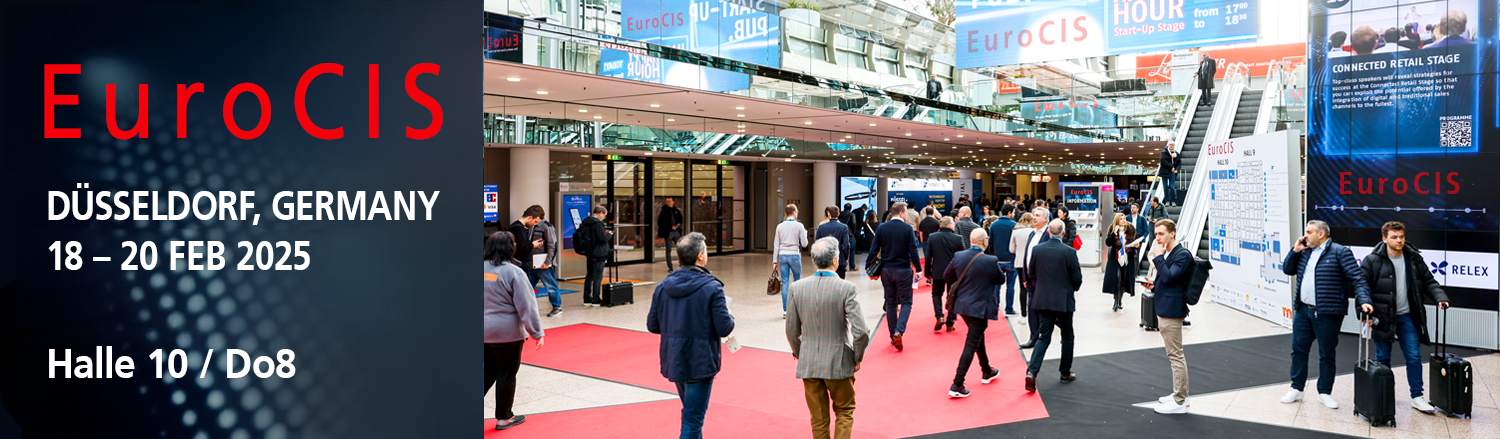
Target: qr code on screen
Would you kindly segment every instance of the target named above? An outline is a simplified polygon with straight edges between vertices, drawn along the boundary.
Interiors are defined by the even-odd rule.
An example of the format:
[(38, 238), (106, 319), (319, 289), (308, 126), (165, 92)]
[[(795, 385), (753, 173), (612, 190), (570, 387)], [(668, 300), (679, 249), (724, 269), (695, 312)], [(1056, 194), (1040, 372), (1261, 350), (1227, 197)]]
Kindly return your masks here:
[(1440, 147), (1467, 147), (1472, 146), (1472, 138), (1471, 121), (1467, 120), (1457, 120), (1455, 121), (1442, 121), (1440, 125)]

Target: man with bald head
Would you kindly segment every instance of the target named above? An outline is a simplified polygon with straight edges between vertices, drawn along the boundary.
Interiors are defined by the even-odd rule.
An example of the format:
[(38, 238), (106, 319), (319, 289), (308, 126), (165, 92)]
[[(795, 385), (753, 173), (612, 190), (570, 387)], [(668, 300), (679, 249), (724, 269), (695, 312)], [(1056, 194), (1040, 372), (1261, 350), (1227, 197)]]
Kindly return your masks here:
[(1055, 219), (1048, 223), (1046, 241), (1034, 247), (1026, 272), (1028, 282), (1034, 285), (1031, 309), (1039, 318), (1039, 329), (1025, 380), (1025, 389), (1029, 392), (1036, 392), (1035, 379), (1050, 344), (1054, 328), (1059, 329), (1062, 337), (1062, 355), (1059, 368), (1061, 382), (1073, 382), (1077, 377), (1071, 372), (1074, 346), (1073, 315), (1076, 309), (1075, 293), (1082, 285), (1082, 276), (1077, 252), (1069, 245), (1062, 242), (1061, 237), (1066, 234), (1066, 226), (1063, 221)]
[(966, 240), (972, 234), (973, 230), (981, 228), (979, 224), (973, 219), (973, 212), (969, 206), (959, 207), (955, 216), (955, 229), (958, 235)]

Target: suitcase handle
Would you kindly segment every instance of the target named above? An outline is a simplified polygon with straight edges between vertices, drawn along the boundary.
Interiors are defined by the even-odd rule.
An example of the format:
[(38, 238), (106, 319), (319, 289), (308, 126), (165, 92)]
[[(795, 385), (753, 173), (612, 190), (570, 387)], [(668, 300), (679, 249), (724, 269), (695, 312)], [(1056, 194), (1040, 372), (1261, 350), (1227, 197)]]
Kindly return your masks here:
[(1444, 355), (1447, 353), (1446, 348), (1446, 336), (1447, 334), (1446, 325), (1448, 321), (1446, 314), (1447, 310), (1438, 305), (1437, 320), (1439, 331), (1439, 340), (1435, 349), (1435, 353), (1438, 355)]
[(1361, 322), (1361, 330), (1358, 337), (1359, 341), (1357, 350), (1357, 354), (1360, 364), (1370, 364), (1369, 352), (1371, 349), (1370, 345), (1372, 337), (1372, 327), (1373, 321), (1366, 317), (1369, 316), (1361, 311), (1356, 314)]

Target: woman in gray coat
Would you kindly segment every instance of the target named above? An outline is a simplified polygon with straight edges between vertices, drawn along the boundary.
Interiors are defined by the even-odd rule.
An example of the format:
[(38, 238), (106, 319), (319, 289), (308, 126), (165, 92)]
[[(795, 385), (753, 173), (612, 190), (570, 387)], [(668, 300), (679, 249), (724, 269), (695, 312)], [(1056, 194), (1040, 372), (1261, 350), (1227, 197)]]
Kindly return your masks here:
[(526, 418), (512, 413), (521, 353), (527, 338), (534, 338), (536, 350), (543, 346), (543, 334), (534, 291), (520, 262), (514, 258), (516, 248), (513, 235), (507, 231), (500, 231), (490, 235), (485, 241), (483, 322), (484, 328), (484, 393), (488, 394), (492, 387), (496, 387), (495, 404), (496, 430), (508, 429), (524, 422)]

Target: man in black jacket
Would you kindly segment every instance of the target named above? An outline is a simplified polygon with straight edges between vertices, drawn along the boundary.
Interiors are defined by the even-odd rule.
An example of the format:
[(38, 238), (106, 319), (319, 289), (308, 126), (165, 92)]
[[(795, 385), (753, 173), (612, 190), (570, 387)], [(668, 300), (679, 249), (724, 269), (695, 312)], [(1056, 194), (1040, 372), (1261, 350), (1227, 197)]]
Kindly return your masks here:
[(1431, 342), (1427, 329), (1423, 296), (1430, 297), (1442, 310), (1449, 307), (1448, 297), (1433, 276), (1417, 248), (1406, 243), (1403, 224), (1399, 222), (1388, 222), (1381, 227), (1382, 243), (1363, 259), (1361, 266), (1370, 289), (1374, 321), (1372, 332), (1376, 360), (1390, 367), (1392, 339), (1399, 340), (1406, 366), (1412, 406), (1416, 410), (1431, 414), (1434, 408), (1423, 395), (1422, 361), (1418, 344)]
[(932, 277), (942, 272), (933, 269), (932, 248), (931, 249), (930, 237), (935, 233), (942, 229), (941, 222), (941, 217), (937, 215), (937, 209), (929, 205), (922, 210), (922, 218), (917, 225), (917, 229), (920, 241), (924, 249), (924, 269), (929, 275), (926, 281), (927, 285), (932, 285)]
[(544, 245), (541, 239), (532, 240), (533, 228), (541, 219), (542, 214), (534, 209), (526, 209), (521, 218), (511, 224), (508, 230), (513, 236), (516, 248), (514, 253), (522, 263), (523, 268), (527, 275), (531, 286), (535, 286), (538, 280), (538, 276), (532, 260), (533, 249)]
[(578, 242), (581, 235), (587, 235), (583, 238), (591, 243), (591, 248), (584, 248), (587, 260), (587, 269), (584, 286), (584, 300), (585, 306), (600, 306), (602, 302), (602, 281), (604, 269), (612, 250), (612, 231), (607, 230), (603, 221), (608, 210), (602, 205), (594, 207), (591, 215), (583, 220), (578, 231), (575, 232), (574, 243)]
[(1158, 178), (1162, 180), (1162, 189), (1165, 193), (1164, 202), (1167, 205), (1173, 205), (1176, 201), (1176, 197), (1177, 193), (1176, 189), (1175, 178), (1177, 159), (1177, 153), (1175, 149), (1175, 142), (1169, 141), (1166, 146), (1162, 151), (1157, 174)]
[(1031, 308), (1040, 318), (1039, 332), (1032, 354), (1025, 381), (1025, 389), (1029, 392), (1035, 392), (1035, 378), (1040, 369), (1054, 329), (1059, 329), (1062, 337), (1062, 355), (1059, 368), (1061, 382), (1073, 382), (1077, 376), (1070, 372), (1073, 361), (1074, 339), (1073, 314), (1076, 310), (1076, 300), (1074, 293), (1081, 287), (1082, 281), (1081, 269), (1076, 250), (1062, 242), (1061, 238), (1066, 232), (1064, 222), (1054, 219), (1048, 225), (1049, 236), (1046, 241), (1036, 247), (1027, 268), (1028, 283), (1035, 284)]
[(839, 256), (836, 262), (836, 274), (842, 279), (846, 277), (846, 272), (852, 261), (854, 241), (852, 231), (837, 218), (841, 213), (836, 206), (827, 206), (825, 210), (825, 221), (816, 227), (814, 241), (827, 237), (832, 237), (838, 240), (839, 244), (838, 248)]
[(892, 203), (890, 210), (890, 219), (880, 225), (875, 234), (867, 260), (867, 265), (874, 262), (878, 257), (882, 264), (880, 277), (884, 290), (884, 306), (889, 332), (892, 338), (892, 345), (899, 351), (904, 349), (902, 338), (911, 309), (912, 300), (913, 272), (923, 271), (918, 259), (915, 233), (910, 225), (904, 219), (907, 208), (904, 202)]
[(677, 241), (682, 235), (681, 227), (684, 221), (681, 211), (675, 207), (675, 199), (668, 197), (660, 210), (656, 225), (659, 237), (665, 241), (665, 258), (669, 274), (674, 268), (671, 253), (673, 248), (677, 245)]
[(1202, 92), (1199, 105), (1205, 105), (1213, 106), (1212, 91), (1217, 70), (1217, 60), (1210, 57), (1207, 51), (1199, 51), (1200, 61), (1198, 71), (1193, 75), (1198, 82), (1198, 87)]
[(955, 254), (963, 250), (967, 247), (964, 239), (954, 232), (954, 221), (950, 218), (944, 218), (939, 222), (940, 227), (937, 231), (928, 236), (927, 245), (927, 254), (929, 279), (933, 279), (932, 299), (936, 321), (934, 331), (941, 330), (945, 324), (949, 332), (953, 332), (956, 321), (956, 314), (950, 309), (945, 320), (943, 302), (945, 289), (952, 284), (945, 280), (942, 274), (946, 272)]
[(982, 383), (989, 383), (997, 377), (1001, 371), (992, 367), (987, 355), (984, 334), (990, 320), (998, 320), (999, 297), (998, 286), (1005, 283), (1006, 275), (1001, 272), (999, 262), (995, 257), (984, 253), (989, 237), (983, 229), (976, 229), (969, 239), (970, 247), (954, 256), (952, 261), (940, 277), (944, 282), (952, 285), (949, 295), (950, 316), (954, 312), (962, 316), (968, 330), (964, 346), (953, 383), (950, 387), (949, 396), (955, 398), (968, 397), (970, 392), (964, 387), (965, 377), (976, 353), (980, 361)]

